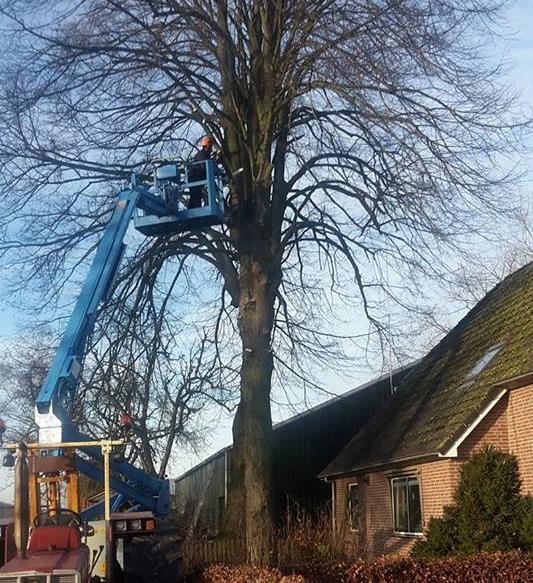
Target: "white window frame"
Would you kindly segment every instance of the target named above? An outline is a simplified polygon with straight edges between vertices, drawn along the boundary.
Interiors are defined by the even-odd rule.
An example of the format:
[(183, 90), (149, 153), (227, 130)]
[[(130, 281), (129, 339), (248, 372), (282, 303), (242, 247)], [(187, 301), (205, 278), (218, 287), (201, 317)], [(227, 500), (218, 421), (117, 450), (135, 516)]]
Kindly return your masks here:
[[(359, 526), (355, 527), (352, 523), (352, 502), (350, 494), (352, 487), (356, 489), (358, 488), (358, 482), (352, 482), (347, 485), (347, 494), (348, 494), (347, 498), (348, 502), (347, 506), (348, 512), (348, 520), (349, 528), (351, 532), (359, 532)], [(359, 492), (358, 494), (359, 512), (361, 511), (360, 507)]]
[[(408, 473), (394, 476), (390, 478), (390, 496), (391, 494), (392, 521), (393, 533), (398, 535), (416, 537), (423, 536), (423, 523), (422, 500), (422, 492), (420, 476), (416, 473)], [(407, 481), (413, 478), (417, 480), (419, 491), (420, 517), (421, 531), (402, 531), (396, 530), (395, 516), (396, 514), (394, 488), (394, 481), (399, 480)], [(407, 497), (407, 521), (410, 522), (409, 517), (409, 510), (408, 495)]]

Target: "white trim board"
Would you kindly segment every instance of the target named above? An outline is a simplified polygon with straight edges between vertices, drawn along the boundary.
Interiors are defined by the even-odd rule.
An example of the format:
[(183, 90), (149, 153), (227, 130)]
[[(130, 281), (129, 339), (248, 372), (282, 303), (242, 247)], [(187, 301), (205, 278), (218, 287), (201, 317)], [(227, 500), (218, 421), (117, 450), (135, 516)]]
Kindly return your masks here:
[(507, 389), (504, 389), (487, 405), (473, 422), (469, 426), (450, 447), (445, 453), (439, 453), (439, 457), (453, 458), (458, 457), (458, 448), (474, 430), (506, 393)]

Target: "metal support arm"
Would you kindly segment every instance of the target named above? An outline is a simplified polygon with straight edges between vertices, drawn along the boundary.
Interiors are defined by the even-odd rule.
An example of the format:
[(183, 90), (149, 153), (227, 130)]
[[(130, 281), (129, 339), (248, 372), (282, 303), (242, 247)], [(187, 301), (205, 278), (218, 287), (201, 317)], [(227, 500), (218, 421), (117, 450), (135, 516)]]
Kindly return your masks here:
[[(123, 239), (137, 205), (161, 212), (165, 203), (154, 195), (140, 189), (123, 191), (118, 197), (117, 204), (99, 245), (94, 260), (50, 369), (36, 401), (36, 420), (39, 427), (39, 442), (44, 443), (58, 443), (66, 440), (87, 441), (86, 437), (79, 434), (70, 421), (64, 406), (64, 398), (73, 397), (77, 388), (88, 336), (92, 332), (98, 307), (106, 299), (119, 266), (124, 250)], [(121, 479), (114, 477), (112, 483), (113, 489), (160, 515), (168, 513), (168, 482), (153, 477), (126, 462), (111, 465), (114, 475), (120, 474)], [(104, 475), (98, 467), (83, 460), (79, 469), (93, 478), (100, 479)], [(99, 447), (81, 449), (96, 459), (101, 459)]]

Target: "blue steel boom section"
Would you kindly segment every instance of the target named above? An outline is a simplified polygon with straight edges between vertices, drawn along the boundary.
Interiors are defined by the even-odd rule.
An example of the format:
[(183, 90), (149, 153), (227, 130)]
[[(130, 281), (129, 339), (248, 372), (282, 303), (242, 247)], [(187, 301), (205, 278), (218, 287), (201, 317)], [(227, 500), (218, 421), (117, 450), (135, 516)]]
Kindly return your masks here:
[[(36, 420), (39, 427), (39, 442), (58, 443), (62, 441), (88, 441), (87, 437), (81, 434), (69, 419), (66, 403), (73, 401), (77, 390), (88, 338), (94, 328), (95, 320), (100, 305), (107, 299), (125, 249), (123, 241), (130, 221), (133, 216), (136, 229), (150, 237), (204, 228), (224, 221), (221, 177), (217, 176), (213, 161), (208, 160), (200, 164), (205, 164), (205, 180), (189, 181), (189, 165), (165, 163), (154, 169), (153, 185), (142, 183), (137, 175), (132, 176), (130, 188), (119, 193), (115, 209), (100, 241), (93, 262), (47, 376), (36, 400)], [(113, 462), (111, 487), (124, 498), (133, 501), (158, 515), (167, 514), (169, 507), (169, 493), (168, 482), (149, 475), (127, 462)], [(205, 204), (199, 208), (186, 209), (187, 194), (193, 187), (202, 187), (205, 193)], [(78, 457), (78, 469), (93, 479), (103, 481), (102, 469), (85, 459)], [(99, 447), (81, 449), (86, 454), (98, 461), (101, 456)]]

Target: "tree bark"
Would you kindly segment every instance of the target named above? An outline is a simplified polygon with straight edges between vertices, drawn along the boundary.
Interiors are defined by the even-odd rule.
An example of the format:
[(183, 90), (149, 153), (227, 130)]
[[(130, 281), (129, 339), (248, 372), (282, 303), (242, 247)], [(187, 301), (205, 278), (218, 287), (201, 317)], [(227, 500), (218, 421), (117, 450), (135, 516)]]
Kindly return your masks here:
[(241, 335), (243, 356), (241, 372), (241, 401), (237, 423), (242, 425), (239, 436), (243, 443), (236, 443), (242, 458), (245, 496), (244, 503), (247, 558), (251, 564), (266, 565), (271, 561), (272, 526), (271, 505), (271, 439), (272, 431), (270, 397), (273, 362), (271, 347), (271, 335), (273, 319), (273, 297), (270, 278), (271, 259), (265, 258), (266, 241), (256, 241), (256, 245), (252, 245), (252, 253), (243, 256), (241, 267), (241, 299), (239, 309), (239, 324)]

